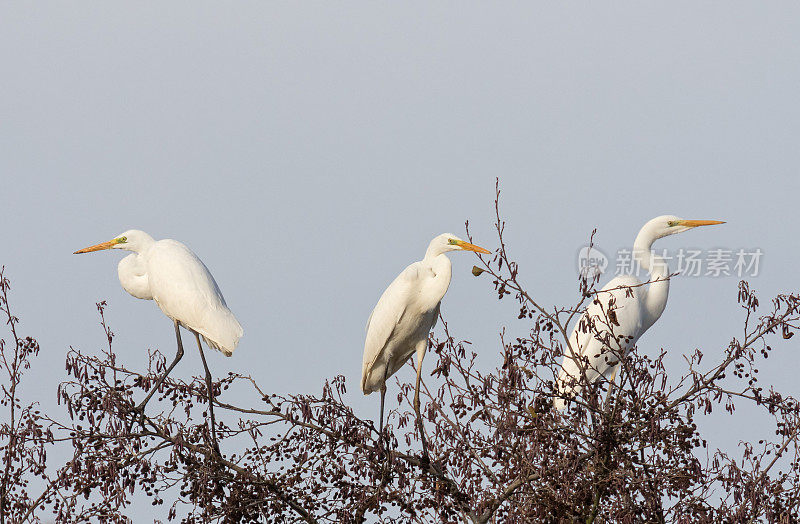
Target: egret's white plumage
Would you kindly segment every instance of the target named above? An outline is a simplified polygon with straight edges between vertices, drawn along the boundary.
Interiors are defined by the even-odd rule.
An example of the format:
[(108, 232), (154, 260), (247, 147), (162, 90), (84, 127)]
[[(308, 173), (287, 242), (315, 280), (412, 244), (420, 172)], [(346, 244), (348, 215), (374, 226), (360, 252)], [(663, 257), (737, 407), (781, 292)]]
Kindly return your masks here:
[(136, 230), (128, 230), (109, 242), (79, 251), (85, 252), (103, 249), (120, 249), (132, 252), (118, 264), (118, 274), (122, 287), (135, 298), (154, 300), (166, 316), (200, 335), (210, 347), (220, 350), (227, 356), (231, 356), (243, 334), (243, 329), (229, 308), (215, 280), (205, 265), (190, 249), (180, 242), (170, 239), (156, 241), (147, 233)]
[(614, 278), (600, 290), (576, 325), (570, 337), (557, 382), (557, 392), (562, 396), (555, 399), (554, 404), (557, 409), (563, 409), (566, 403), (565, 398), (571, 398), (579, 394), (585, 384), (591, 384), (603, 377), (607, 380), (613, 380), (619, 368), (620, 361), (636, 344), (639, 339), (660, 317), (666, 306), (669, 290), (669, 269), (666, 261), (651, 251), (652, 245), (659, 238), (686, 231), (695, 227), (718, 224), (724, 222), (705, 220), (687, 220), (671, 215), (664, 215), (651, 220), (642, 227), (634, 243), (633, 256), (642, 269), (650, 275), (644, 283), (635, 276), (625, 275)]
[[(427, 346), (428, 334), (435, 324), (438, 316), (440, 304), (449, 286), (451, 278), (451, 262), (445, 254), (450, 251), (465, 250), (486, 253), (490, 251), (464, 241), (454, 235), (445, 233), (435, 237), (430, 243), (423, 259), (408, 266), (384, 291), (367, 322), (362, 372), (361, 388), (365, 395), (379, 390), (384, 392), (386, 379), (399, 370), (412, 355), (417, 354), (418, 385), (421, 365)], [(418, 388), (414, 403), (418, 404)]]
[(76, 251), (75, 254), (110, 249), (120, 249), (132, 252), (120, 261), (118, 268), (119, 279), (124, 289), (134, 297), (147, 300), (154, 300), (164, 314), (173, 321), (176, 335), (177, 351), (175, 358), (158, 379), (144, 400), (131, 411), (143, 415), (145, 406), (180, 360), (184, 353), (180, 332), (181, 325), (194, 333), (205, 371), (205, 379), (208, 396), (213, 450), (219, 455), (213, 406), (214, 393), (211, 375), (201, 345), (201, 336), (209, 346), (219, 350), (227, 356), (231, 356), (243, 334), (243, 329), (228, 307), (214, 278), (200, 259), (182, 243), (169, 239), (156, 241), (147, 233), (137, 230), (128, 230), (112, 240)]

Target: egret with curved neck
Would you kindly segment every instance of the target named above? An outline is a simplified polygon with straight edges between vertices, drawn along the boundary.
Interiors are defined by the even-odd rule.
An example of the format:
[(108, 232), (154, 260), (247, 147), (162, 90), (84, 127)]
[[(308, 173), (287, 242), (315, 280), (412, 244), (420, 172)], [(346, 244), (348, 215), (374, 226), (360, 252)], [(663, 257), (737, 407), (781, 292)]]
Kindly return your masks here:
[(414, 404), (424, 449), (425, 445), (423, 429), (421, 424), (419, 392), (421, 376), (421, 366), (426, 351), (429, 333), (436, 323), (441, 302), (449, 286), (451, 278), (451, 263), (446, 253), (452, 251), (471, 251), (488, 254), (488, 250), (465, 241), (447, 232), (436, 237), (430, 242), (423, 260), (410, 264), (385, 290), (367, 321), (361, 384), (362, 392), (367, 395), (375, 391), (381, 391), (380, 423), (379, 430), (382, 435), (386, 380), (400, 369), (413, 354), (417, 356), (417, 371)]
[(638, 340), (660, 317), (665, 309), (669, 292), (669, 269), (665, 260), (651, 251), (653, 243), (663, 237), (684, 232), (698, 227), (725, 223), (717, 220), (687, 220), (671, 215), (663, 215), (648, 221), (642, 228), (634, 241), (633, 258), (649, 276), (647, 281), (643, 282), (633, 275), (624, 275), (614, 278), (600, 290), (576, 325), (569, 339), (556, 385), (555, 407), (562, 410), (566, 401), (577, 396), (585, 386), (600, 380), (614, 380), (622, 359), (636, 344)]
[(214, 428), (211, 377), (203, 352), (201, 338), (211, 347), (220, 351), (227, 356), (231, 356), (243, 333), (242, 327), (228, 307), (218, 285), (205, 265), (188, 247), (178, 241), (167, 239), (157, 241), (145, 232), (137, 230), (128, 230), (109, 241), (79, 250), (75, 254), (112, 249), (128, 250), (131, 254), (122, 259), (118, 266), (118, 276), (123, 288), (134, 297), (147, 300), (154, 300), (164, 314), (173, 321), (177, 340), (178, 350), (175, 358), (146, 397), (134, 410), (142, 415), (145, 406), (184, 354), (179, 327), (183, 326), (195, 335), (205, 369), (213, 434)]

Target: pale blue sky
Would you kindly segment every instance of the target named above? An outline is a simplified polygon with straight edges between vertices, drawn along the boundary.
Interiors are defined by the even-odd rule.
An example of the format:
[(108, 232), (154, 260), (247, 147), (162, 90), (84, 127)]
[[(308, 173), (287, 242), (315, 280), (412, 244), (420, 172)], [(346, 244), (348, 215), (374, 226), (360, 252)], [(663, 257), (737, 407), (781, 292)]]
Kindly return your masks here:
[[(659, 214), (727, 220), (728, 224), (662, 240), (659, 247), (762, 248), (762, 274), (751, 282), (764, 300), (777, 291), (797, 291), (800, 106), (800, 5), (793, 2), (531, 3), (156, 2), (133, 3), (4, 3), (0, 9), (0, 219), (1, 263), (14, 284), (12, 299), (24, 332), (40, 339), (43, 357), (35, 365), (35, 396), (52, 405), (68, 345), (94, 351), (105, 343), (93, 303), (106, 298), (117, 350), (131, 366), (143, 366), (146, 347), (174, 348), (173, 327), (154, 304), (134, 299), (121, 290), (115, 272), (120, 253), (73, 256), (72, 251), (134, 227), (188, 244), (210, 268), (246, 332), (234, 357), (210, 356), (214, 374), (248, 370), (268, 389), (278, 392), (319, 391), (325, 378), (345, 374), (351, 402), (362, 416), (377, 416), (377, 396), (364, 398), (358, 389), (365, 320), (383, 289), (405, 265), (422, 257), (430, 238), (444, 231), (463, 234), (463, 221), (470, 219), (477, 244), (496, 248), (492, 231), (494, 178), (500, 176), (509, 244), (531, 291), (545, 304), (571, 305), (576, 297), (575, 253), (597, 226), (597, 242), (609, 253), (630, 245), (642, 223)], [(698, 346), (712, 356), (742, 331), (735, 278), (674, 280), (666, 313), (639, 343), (644, 351), (670, 350), (675, 371), (680, 369), (680, 353)], [(497, 362), (497, 335), (513, 308), (494, 299), (488, 280), (471, 277), (472, 256), (455, 253), (453, 282), (442, 308), (455, 334), (472, 341), (486, 367)], [(797, 394), (798, 342), (794, 341), (762, 368), (761, 379)], [(757, 430), (723, 417), (711, 433), (730, 443)], [(175, 372), (184, 377), (201, 369), (196, 351), (191, 351)], [(524, 333), (525, 324), (513, 319), (510, 332)]]

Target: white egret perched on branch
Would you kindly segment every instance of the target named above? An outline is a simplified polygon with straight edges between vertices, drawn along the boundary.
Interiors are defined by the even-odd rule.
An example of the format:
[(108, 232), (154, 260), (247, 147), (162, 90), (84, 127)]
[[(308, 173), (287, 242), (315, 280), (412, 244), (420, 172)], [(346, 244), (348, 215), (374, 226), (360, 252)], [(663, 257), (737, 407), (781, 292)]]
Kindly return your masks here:
[(157, 381), (148, 395), (134, 410), (142, 414), (145, 406), (184, 354), (179, 327), (183, 326), (195, 335), (205, 369), (213, 434), (215, 430), (213, 415), (213, 396), (210, 373), (202, 350), (201, 337), (211, 347), (220, 351), (227, 356), (231, 356), (243, 334), (243, 329), (233, 314), (228, 308), (218, 285), (205, 265), (188, 247), (178, 241), (167, 239), (156, 241), (147, 233), (136, 230), (129, 230), (109, 241), (79, 250), (75, 254), (111, 249), (119, 249), (133, 252), (121, 260), (118, 266), (118, 276), (123, 288), (135, 298), (154, 300), (164, 314), (173, 321), (178, 345), (176, 357)]
[(645, 283), (631, 275), (622, 275), (613, 279), (600, 290), (576, 325), (570, 337), (557, 382), (557, 398), (553, 401), (556, 409), (563, 409), (567, 399), (574, 398), (585, 385), (601, 380), (601, 376), (612, 382), (619, 369), (621, 360), (637, 342), (644, 332), (658, 320), (666, 306), (669, 289), (669, 269), (666, 261), (651, 251), (652, 244), (659, 238), (687, 231), (696, 227), (720, 224), (725, 222), (712, 220), (687, 220), (671, 215), (664, 215), (651, 220), (644, 225), (635, 240), (633, 248), (633, 258), (645, 272), (649, 272), (649, 278)]
[(431, 240), (423, 260), (410, 264), (385, 290), (367, 321), (361, 387), (364, 394), (381, 391), (380, 430), (382, 435), (386, 380), (401, 368), (413, 354), (417, 355), (417, 372), (414, 405), (421, 436), (425, 444), (420, 412), (419, 394), (422, 362), (426, 351), (429, 333), (437, 321), (441, 302), (451, 282), (451, 262), (445, 254), (450, 251), (471, 251), (488, 254), (488, 250), (469, 243), (451, 234), (442, 234)]

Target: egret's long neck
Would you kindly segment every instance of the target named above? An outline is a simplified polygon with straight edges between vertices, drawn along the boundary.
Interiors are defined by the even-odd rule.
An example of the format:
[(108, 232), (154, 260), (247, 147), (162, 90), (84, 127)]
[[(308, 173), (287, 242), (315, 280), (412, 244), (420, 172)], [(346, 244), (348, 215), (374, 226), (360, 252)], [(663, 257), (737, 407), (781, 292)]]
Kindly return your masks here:
[(652, 246), (656, 238), (648, 228), (643, 228), (638, 235), (633, 245), (633, 255), (639, 266), (650, 275), (647, 279), (650, 283), (644, 286), (642, 290), (646, 312), (646, 316), (644, 329), (649, 328), (662, 314), (666, 306), (669, 290), (669, 269), (665, 260), (652, 251)]
[(136, 238), (126, 249), (130, 254), (122, 259), (118, 265), (118, 276), (123, 288), (134, 297), (142, 299), (151, 300), (154, 298), (150, 287), (146, 253), (155, 243), (154, 239), (143, 232), (139, 232)]
[(146, 262), (142, 256), (136, 253), (131, 253), (120, 261), (118, 265), (118, 275), (121, 285), (128, 293), (137, 298), (151, 300), (154, 298), (150, 287), (148, 270)]
[(443, 246), (439, 243), (434, 240), (429, 245), (426, 251), (425, 256), (423, 260), (432, 264), (435, 259), (440, 255), (444, 254), (445, 250)]
[(452, 275), (452, 265), (450, 260), (444, 253), (440, 252), (437, 254), (431, 254), (429, 248), (428, 252), (422, 262), (431, 270), (433, 279), (431, 290), (431, 296), (437, 303), (443, 298), (449, 287)]

